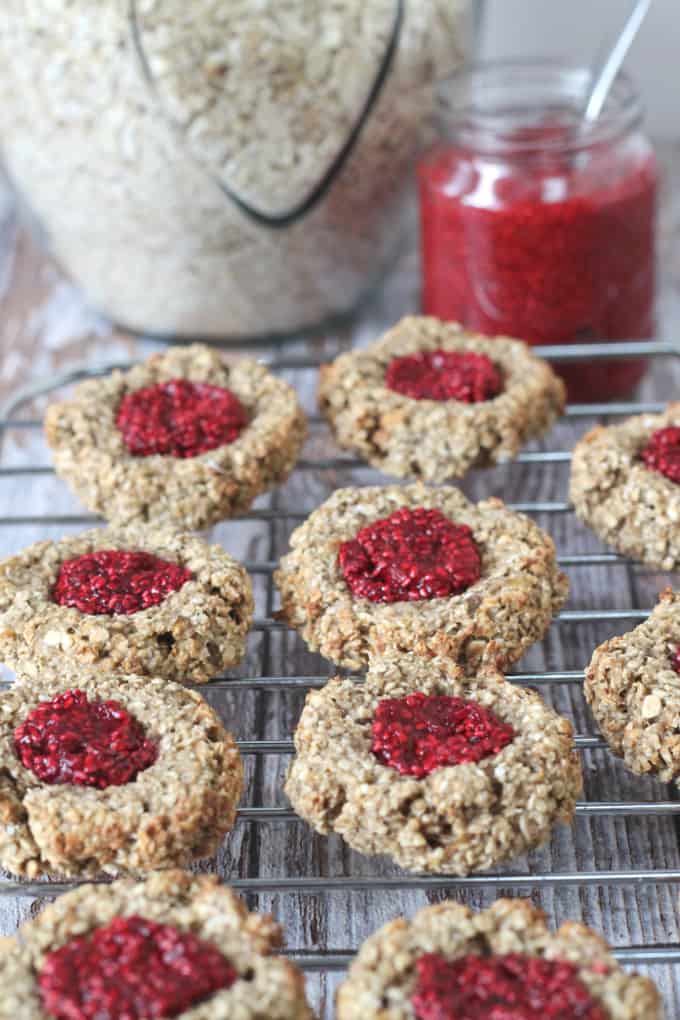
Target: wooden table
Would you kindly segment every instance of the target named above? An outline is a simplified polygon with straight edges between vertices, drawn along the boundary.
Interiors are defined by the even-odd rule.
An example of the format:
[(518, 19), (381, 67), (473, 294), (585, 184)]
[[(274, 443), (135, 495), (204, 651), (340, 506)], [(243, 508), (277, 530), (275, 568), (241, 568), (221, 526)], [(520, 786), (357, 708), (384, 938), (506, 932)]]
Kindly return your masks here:
[[(522, 890), (508, 878), (495, 885), (458, 883), (448, 889), (420, 888), (396, 868), (349, 851), (338, 838), (318, 838), (301, 821), (243, 818), (225, 844), (216, 863), (225, 879), (338, 878), (332, 891), (313, 894), (302, 889), (261, 891), (252, 904), (274, 912), (285, 925), (289, 948), (306, 952), (351, 950), (379, 925), (396, 915), (449, 895), (480, 908), (499, 894), (527, 893), (557, 922), (577, 917), (601, 930), (615, 947), (680, 943), (679, 886), (671, 882), (601, 883), (570, 882), (558, 887), (529, 878)], [(48, 377), (84, 361), (89, 365), (140, 356), (158, 345), (115, 331), (95, 314), (17, 224), (8, 194), (0, 191), (0, 388), (5, 397), (36, 377)], [(504, 869), (518, 876), (662, 869), (680, 872), (677, 814), (647, 817), (579, 815), (573, 828), (557, 831), (549, 845)], [(380, 480), (374, 471), (335, 467), (324, 470), (310, 468), (296, 472), (287, 485), (256, 505), (264, 514), (214, 528), (210, 536), (238, 556), (261, 564), (254, 576), (258, 617), (269, 616), (274, 608), (266, 564), (279, 558), (299, 514), (316, 507), (336, 486)], [(0, 479), (0, 555), (9, 554), (36, 540), (80, 529), (86, 516), (63, 484), (48, 473), (8, 474)], [(252, 741), (289, 739), (301, 707), (305, 681), (295, 687), (212, 687), (205, 693), (240, 739)], [(649, 608), (669, 577), (624, 562), (570, 566), (570, 610)], [(410, 252), (358, 323), (343, 332), (290, 346), (286, 351), (327, 356), (379, 334), (387, 324), (417, 307), (417, 259)], [(669, 169), (662, 213), (660, 335), (671, 339), (680, 329), (680, 149), (663, 151)], [(566, 500), (567, 462), (544, 467), (519, 463), (472, 476), (462, 487), (472, 496), (498, 495), (508, 502), (557, 502)], [(621, 621), (560, 622), (517, 668), (525, 672), (581, 671), (597, 643), (632, 626)], [(247, 660), (233, 675), (240, 678), (329, 676), (332, 669), (288, 631), (276, 630), (252, 634)], [(678, 801), (675, 788), (633, 776), (605, 750), (585, 750), (583, 756), (587, 801)], [(246, 806), (287, 808), (281, 789), (287, 758), (279, 754), (247, 756)], [(572, 556), (604, 551), (596, 539), (567, 512), (535, 513), (535, 518), (554, 535), (560, 554)], [(11, 428), (3, 432), (2, 467), (50, 464), (38, 428)], [(572, 719), (579, 734), (595, 733), (578, 682), (541, 685), (541, 693)], [(676, 395), (680, 372), (676, 363), (655, 363), (639, 395), (644, 400), (668, 400)], [(8, 934), (39, 906), (31, 897), (0, 896), (0, 929)], [(664, 964), (650, 968), (662, 988), (670, 1016), (680, 1015), (680, 969)], [(592, 419), (569, 419), (557, 427), (548, 440), (531, 448), (567, 450)], [(324, 1017), (332, 1016), (332, 996), (339, 974), (310, 974), (310, 992)], [(324, 427), (315, 423), (305, 455), (306, 460), (339, 456)], [(286, 372), (313, 414), (314, 372)], [(16, 417), (39, 418), (45, 404), (43, 399), (17, 408)], [(70, 519), (48, 523), (32, 520), (46, 514)], [(392, 878), (389, 888), (377, 888), (373, 879)]]

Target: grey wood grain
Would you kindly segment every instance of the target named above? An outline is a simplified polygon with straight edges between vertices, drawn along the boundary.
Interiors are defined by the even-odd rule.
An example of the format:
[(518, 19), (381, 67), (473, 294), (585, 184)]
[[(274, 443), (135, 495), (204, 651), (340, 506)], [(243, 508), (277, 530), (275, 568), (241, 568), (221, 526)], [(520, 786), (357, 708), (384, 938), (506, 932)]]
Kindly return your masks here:
[[(427, 892), (411, 887), (408, 876), (383, 860), (361, 857), (336, 838), (317, 838), (300, 820), (282, 822), (240, 822), (208, 869), (216, 867), (226, 880), (302, 876), (354, 879), (392, 875), (400, 880), (396, 888), (314, 894), (303, 891), (248, 894), (252, 906), (272, 911), (285, 926), (288, 946), (295, 951), (355, 949), (368, 934), (400, 912), (408, 913), (447, 895), (481, 908), (500, 894), (519, 892), (510, 882), (500, 889), (479, 887)], [(616, 946), (680, 943), (679, 886), (653, 881), (613, 887), (606, 882), (609, 870), (680, 870), (678, 825), (671, 817), (578, 818), (574, 825), (557, 830), (548, 846), (508, 865), (506, 872), (529, 875), (600, 871), (602, 884), (533, 889), (528, 892), (556, 924), (574, 917), (598, 928)], [(46, 312), (60, 278), (37, 291), (31, 280), (42, 278), (10, 215), (0, 219), (0, 281), (4, 259), (15, 258), (13, 287), (0, 309), (7, 313), (0, 326), (0, 380), (12, 385), (25, 380), (32, 367), (43, 372), (78, 360), (147, 352), (149, 345), (107, 330), (72, 293), (66, 302), (74, 326), (60, 332), (59, 311)], [(337, 486), (382, 480), (375, 472), (365, 470), (297, 471), (284, 487), (257, 505), (281, 511), (278, 521), (226, 522), (209, 534), (239, 558), (275, 560), (284, 552), (295, 521), (285, 511), (311, 511)], [(205, 688), (205, 694), (238, 738), (289, 739), (305, 697), (301, 691), (226, 690)], [(649, 608), (670, 577), (638, 567), (615, 565), (570, 568), (570, 608)], [(417, 260), (411, 254), (353, 328), (291, 347), (331, 355), (348, 346), (367, 342), (402, 314), (417, 308)], [(544, 469), (516, 464), (471, 476), (462, 487), (474, 498), (497, 494), (507, 501), (566, 500), (567, 465), (552, 465)], [(518, 667), (533, 671), (584, 668), (596, 644), (630, 625), (607, 622), (557, 623)], [(236, 677), (331, 675), (329, 664), (308, 652), (294, 633), (252, 634), (246, 660), (232, 675)], [(583, 751), (587, 800), (667, 800), (677, 796), (671, 787), (633, 776), (606, 751)], [(0, 516), (82, 513), (64, 485), (50, 476), (0, 479)], [(680, 256), (678, 203), (680, 184), (668, 189), (663, 235), (662, 333), (680, 326)], [(288, 759), (273, 755), (248, 758), (244, 806), (287, 806), (281, 789)], [(570, 514), (537, 514), (537, 521), (552, 533), (560, 553), (601, 551), (599, 542)], [(572, 720), (579, 733), (596, 733), (579, 684), (541, 686), (541, 694)], [(48, 463), (48, 454), (38, 432), (15, 430), (2, 436), (2, 465)], [(44, 524), (0, 527), (0, 555), (7, 555), (36, 540), (78, 528)], [(656, 363), (641, 391), (643, 398), (666, 400), (676, 395), (680, 368)], [(663, 990), (669, 1017), (680, 1015), (680, 982), (677, 970), (666, 965), (648, 969)], [(330, 1017), (339, 974), (313, 974), (309, 980), (310, 993), (324, 1018)], [(40, 904), (0, 896), (0, 932), (9, 933)], [(592, 422), (561, 423), (541, 448), (568, 449)], [(269, 615), (277, 605), (265, 574), (254, 576), (258, 616)], [(338, 455), (326, 429), (315, 426), (305, 456)], [(288, 373), (310, 412), (314, 405), (314, 372)], [(33, 416), (42, 414), (43, 401), (21, 412)], [(28, 296), (23, 302), (16, 296), (24, 289)]]

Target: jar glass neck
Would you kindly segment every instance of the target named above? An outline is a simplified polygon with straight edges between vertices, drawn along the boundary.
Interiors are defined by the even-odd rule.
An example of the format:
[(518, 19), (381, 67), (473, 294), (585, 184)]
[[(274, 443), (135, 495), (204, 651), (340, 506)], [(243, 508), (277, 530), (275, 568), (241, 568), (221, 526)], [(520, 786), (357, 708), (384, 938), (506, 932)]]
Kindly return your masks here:
[(613, 85), (601, 116), (592, 124), (587, 124), (582, 116), (592, 77), (590, 70), (551, 62), (536, 61), (480, 64), (440, 82), (437, 89), (439, 127), (443, 138), (476, 151), (512, 155), (553, 152), (560, 153), (585, 149), (615, 140), (634, 130), (641, 123), (642, 111), (637, 92), (626, 75), (620, 74)]

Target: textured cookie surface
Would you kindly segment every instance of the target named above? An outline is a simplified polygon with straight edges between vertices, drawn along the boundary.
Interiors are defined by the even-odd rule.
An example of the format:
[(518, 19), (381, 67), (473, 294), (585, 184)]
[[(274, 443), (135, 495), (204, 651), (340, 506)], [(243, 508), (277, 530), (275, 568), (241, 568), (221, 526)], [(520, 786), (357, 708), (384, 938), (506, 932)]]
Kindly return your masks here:
[(216, 876), (195, 876), (175, 869), (153, 874), (144, 882), (121, 880), (107, 886), (85, 886), (64, 895), (20, 929), (15, 940), (8, 940), (0, 959), (0, 978), (3, 990), (0, 1006), (0, 1020), (52, 1020), (42, 1005), (37, 980), (47, 954), (62, 947), (75, 937), (87, 935), (118, 917), (139, 916), (158, 923), (170, 925), (204, 939), (221, 952), (238, 974), (235, 983), (178, 1015), (183, 1020), (291, 1020), (314, 1020), (306, 1001), (303, 975), (288, 961), (269, 955), (281, 944), (281, 929), (266, 915), (249, 914), (245, 906), (229, 888), (220, 885)]
[(95, 668), (77, 679), (76, 688), (85, 692), (90, 701), (116, 701), (140, 723), (157, 751), (155, 761), (126, 783), (105, 788), (43, 781), (20, 761), (15, 744), (15, 730), (36, 706), (75, 686), (69, 682), (21, 677), (10, 690), (0, 695), (0, 864), (12, 873), (32, 877), (45, 873), (65, 876), (134, 873), (184, 864), (213, 854), (233, 824), (242, 789), (243, 771), (237, 747), (211, 708), (198, 694), (164, 680), (131, 676), (102, 676)]
[[(21, 669), (27, 675), (52, 673), (58, 677), (95, 666), (102, 673), (120, 672), (162, 677), (183, 682), (205, 682), (221, 670), (241, 661), (253, 611), (252, 587), (245, 569), (218, 546), (207, 544), (199, 538), (149, 526), (131, 526), (119, 529), (96, 529), (54, 542), (40, 542), (0, 563), (0, 657), (13, 668)], [(177, 590), (170, 593), (158, 604), (131, 614), (92, 615), (54, 601), (54, 589), (62, 563), (98, 550), (142, 551), (184, 568), (193, 576)]]
[(616, 425), (596, 428), (587, 433), (577, 444), (573, 452), (570, 485), (570, 496), (579, 518), (590, 526), (601, 539), (620, 552), (642, 562), (666, 570), (674, 570), (680, 566), (680, 485), (644, 464), (641, 455), (653, 434), (659, 430), (680, 425), (680, 403), (670, 404), (663, 414), (636, 416)]
[(417, 1020), (412, 1000), (416, 984), (417, 961), (426, 954), (436, 953), (453, 962), (470, 954), (482, 958), (510, 954), (571, 963), (594, 1002), (604, 1008), (607, 1020), (663, 1020), (660, 998), (652, 982), (646, 978), (622, 971), (599, 935), (579, 923), (567, 922), (553, 933), (548, 930), (544, 914), (533, 908), (529, 901), (500, 899), (485, 911), (475, 913), (465, 906), (450, 902), (422, 909), (411, 921), (401, 918), (386, 925), (364, 943), (350, 969), (348, 977), (339, 990), (337, 1005), (338, 1020)]
[(585, 694), (600, 729), (615, 753), (621, 755), (629, 768), (638, 774), (652, 773), (669, 782), (680, 775), (680, 734), (677, 727), (680, 714), (680, 678), (676, 664), (680, 642), (680, 595), (668, 589), (661, 594), (659, 602), (647, 620), (631, 632), (608, 640), (595, 650), (585, 678)]
[[(580, 763), (572, 745), (572, 727), (533, 693), (513, 686), (487, 664), (475, 678), (466, 677), (448, 661), (437, 659), (426, 661), (411, 655), (394, 659), (374, 659), (364, 683), (338, 677), (319, 691), (310, 692), (294, 737), (297, 755), (291, 766), (285, 790), (296, 811), (320, 833), (338, 832), (354, 848), (366, 854), (389, 854), (404, 868), (464, 875), (487, 868), (544, 842), (557, 822), (570, 822), (581, 785)], [(429, 695), (445, 695), (475, 701), (514, 729), (515, 738), (498, 752), (480, 760), (436, 768), (423, 778), (400, 774), (395, 768), (380, 762), (372, 750), (372, 725), (378, 704), (385, 698), (403, 698), (416, 691)]]
[[(86, 506), (117, 525), (135, 521), (154, 521), (192, 530), (202, 528), (247, 509), (258, 494), (288, 477), (306, 435), (306, 420), (291, 386), (271, 375), (263, 365), (245, 358), (227, 364), (211, 348), (195, 345), (171, 349), (124, 373), (115, 371), (109, 376), (80, 383), (71, 399), (49, 407), (44, 425), (58, 474), (66, 480)], [(158, 454), (132, 457), (115, 422), (122, 399), (134, 392), (175, 378), (229, 389), (244, 406), (249, 422), (235, 441), (186, 459)]]
[[(425, 656), (442, 655), (458, 661), (478, 662), (488, 642), (498, 641), (500, 660), (505, 664), (517, 661), (528, 647), (542, 637), (567, 596), (568, 581), (557, 567), (553, 540), (525, 516), (510, 511), (496, 498), (473, 504), (453, 486), (431, 489), (418, 484), (410, 486), (351, 488), (338, 490), (291, 535), (291, 551), (282, 560), (274, 578), (281, 593), (282, 617), (302, 634), (310, 648), (340, 665), (355, 668), (367, 664), (370, 655), (391, 651), (414, 652)], [(449, 597), (383, 604), (352, 596), (338, 562), (339, 547), (366, 525), (383, 519), (402, 507), (437, 509), (448, 519), (470, 527), (481, 558), (481, 578), (460, 594)]]
[[(342, 354), (332, 365), (322, 368), (319, 395), (320, 409), (331, 425), (339, 445), (357, 452), (374, 466), (393, 476), (440, 482), (463, 476), (470, 468), (510, 461), (529, 438), (545, 433), (564, 409), (565, 387), (546, 362), (535, 356), (524, 342), (502, 338), (490, 338), (464, 332), (460, 326), (426, 317), (409, 317), (402, 320), (380, 340), (365, 349)], [(472, 404), (457, 400), (416, 399), (390, 388), (384, 378), (393, 359), (438, 350), (488, 356), (500, 372), (502, 391), (492, 398)]]

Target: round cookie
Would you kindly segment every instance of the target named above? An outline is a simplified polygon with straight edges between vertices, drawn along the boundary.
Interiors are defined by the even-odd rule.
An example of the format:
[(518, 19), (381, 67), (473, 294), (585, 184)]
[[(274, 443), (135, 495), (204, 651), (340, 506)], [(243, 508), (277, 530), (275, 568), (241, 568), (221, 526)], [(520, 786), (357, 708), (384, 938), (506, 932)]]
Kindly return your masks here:
[(615, 753), (622, 756), (627, 766), (637, 774), (657, 774), (663, 781), (672, 781), (680, 772), (680, 736), (678, 729), (680, 706), (680, 595), (666, 588), (648, 619), (630, 632), (606, 641), (595, 650), (585, 676), (585, 695), (601, 732)]
[(45, 679), (39, 684), (20, 675), (11, 689), (0, 694), (0, 866), (15, 874), (30, 877), (45, 874), (68, 876), (133, 873), (179, 865), (212, 855), (233, 825), (243, 785), (243, 769), (237, 747), (214, 712), (198, 694), (165, 680), (132, 676), (103, 676), (95, 669), (72, 682)]
[(386, 925), (364, 942), (337, 996), (337, 1020), (425, 1020), (463, 1015), (489, 1017), (489, 988), (496, 990), (498, 1013), (504, 1020), (546, 1018), (563, 1020), (662, 1020), (662, 1005), (657, 991), (650, 979), (621, 970), (601, 937), (581, 923), (567, 922), (551, 934), (543, 913), (524, 900), (501, 899), (479, 914), (453, 901), (424, 908), (409, 921), (402, 917)]
[(99, 528), (60, 540), (37, 543), (0, 563), (0, 658), (13, 668), (21, 668), (25, 674), (65, 676), (95, 666), (100, 673), (132, 673), (200, 684), (242, 659), (253, 612), (252, 586), (245, 569), (217, 545), (209, 545), (197, 537), (135, 524), (122, 529)]
[[(289, 476), (307, 433), (306, 419), (293, 389), (257, 362), (246, 358), (226, 363), (215, 350), (199, 345), (173, 348), (125, 371), (80, 383), (71, 399), (49, 406), (44, 425), (57, 473), (69, 483), (84, 505), (117, 525), (135, 521), (153, 521), (190, 530), (199, 529), (247, 510), (258, 495)], [(171, 449), (174, 453), (148, 451)]]
[[(89, 1020), (100, 1015), (119, 1015), (126, 1005), (129, 1017), (170, 1016), (195, 1020), (315, 1020), (306, 1000), (303, 975), (291, 962), (270, 954), (281, 945), (281, 930), (269, 915), (250, 914), (240, 899), (214, 876), (198, 876), (173, 869), (152, 874), (145, 882), (122, 880), (103, 886), (83, 886), (66, 894), (21, 927), (16, 938), (7, 941), (0, 959), (0, 979), (4, 991), (0, 1002), (0, 1020)], [(137, 934), (137, 950), (126, 954), (118, 944), (105, 966), (98, 964), (112, 938), (133, 940)], [(152, 1012), (160, 995), (167, 1010)], [(84, 1006), (77, 993), (91, 992)], [(59, 1012), (48, 1008), (56, 998)], [(107, 1006), (110, 1012), (95, 1012)]]
[(513, 460), (526, 440), (546, 433), (565, 408), (565, 386), (546, 362), (535, 356), (523, 341), (467, 333), (457, 324), (426, 317), (406, 317), (370, 347), (342, 354), (331, 364), (321, 368), (318, 403), (340, 446), (356, 452), (373, 466), (392, 476), (442, 482), (465, 475), (468, 470)]
[[(498, 653), (504, 665), (517, 661), (528, 647), (543, 636), (567, 596), (568, 582), (557, 566), (554, 545), (550, 537), (526, 517), (508, 510), (501, 501), (492, 498), (474, 505), (455, 487), (430, 489), (419, 484), (408, 486), (339, 489), (291, 535), (291, 550), (282, 560), (274, 578), (281, 594), (281, 617), (300, 632), (310, 648), (343, 667), (356, 668), (366, 664), (372, 654), (413, 651), (425, 656), (442, 655), (458, 661), (477, 662), (490, 641), (498, 642)], [(399, 575), (406, 559), (420, 589), (406, 589), (403, 600), (375, 601), (354, 593), (368, 588), (361, 583), (375, 576)], [(378, 537), (387, 547), (364, 556), (365, 578), (356, 577), (357, 556), (346, 557), (347, 567), (341, 564), (343, 549), (351, 551), (362, 529), (374, 529), (377, 524), (389, 532)], [(389, 534), (390, 523), (405, 510), (409, 533)], [(423, 534), (434, 525), (434, 538), (423, 552)]]
[(395, 659), (374, 659), (363, 683), (337, 677), (320, 690), (309, 693), (295, 735), (296, 754), (284, 788), (296, 812), (320, 833), (337, 832), (355, 849), (367, 854), (388, 854), (404, 869), (464, 875), (488, 868), (546, 842), (555, 823), (571, 821), (582, 782), (580, 762), (573, 748), (572, 726), (532, 692), (510, 685), (489, 663), (473, 678), (464, 676), (451, 662), (408, 655)]
[(675, 471), (676, 481), (672, 480), (674, 462), (680, 469), (680, 403), (673, 403), (660, 415), (642, 414), (610, 427), (598, 427), (588, 432), (577, 444), (573, 451), (570, 484), (570, 496), (578, 517), (592, 528), (600, 538), (622, 554), (663, 570), (674, 570), (680, 566), (680, 470)]

